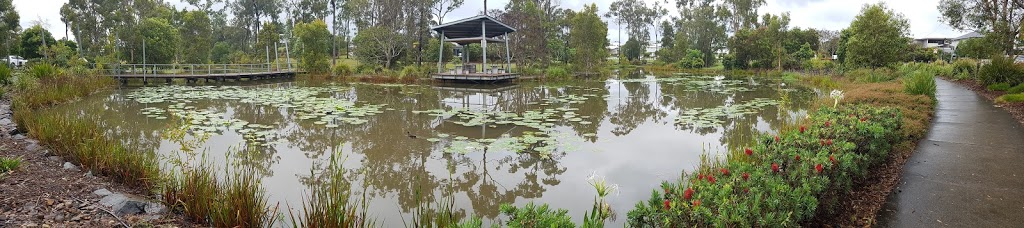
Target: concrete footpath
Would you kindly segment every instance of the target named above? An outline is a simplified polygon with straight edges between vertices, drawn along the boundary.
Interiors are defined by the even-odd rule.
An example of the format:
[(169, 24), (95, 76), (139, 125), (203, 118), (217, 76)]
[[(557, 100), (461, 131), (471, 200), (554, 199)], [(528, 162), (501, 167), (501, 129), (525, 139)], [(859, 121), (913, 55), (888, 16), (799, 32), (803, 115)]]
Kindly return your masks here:
[(877, 218), (879, 227), (1024, 227), (1024, 128), (1005, 111), (972, 91), (942, 79), (937, 79), (937, 101), (935, 116), (925, 139), (919, 143), (916, 151), (905, 165), (901, 181), (890, 195)]

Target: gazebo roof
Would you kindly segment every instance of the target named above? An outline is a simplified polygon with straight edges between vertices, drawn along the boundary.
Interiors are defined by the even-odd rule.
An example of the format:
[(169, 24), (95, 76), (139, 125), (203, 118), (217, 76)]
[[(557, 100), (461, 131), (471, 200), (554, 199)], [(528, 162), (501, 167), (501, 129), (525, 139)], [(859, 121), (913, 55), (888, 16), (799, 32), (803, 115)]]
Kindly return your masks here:
[(438, 32), (443, 32), (445, 37), (449, 39), (476, 38), (481, 38), (483, 29), (481, 23), (486, 24), (486, 34), (482, 37), (491, 38), (503, 35), (507, 33), (515, 32), (517, 30), (492, 17), (485, 15), (480, 15), (463, 19), (436, 26), (432, 26), (431, 29)]

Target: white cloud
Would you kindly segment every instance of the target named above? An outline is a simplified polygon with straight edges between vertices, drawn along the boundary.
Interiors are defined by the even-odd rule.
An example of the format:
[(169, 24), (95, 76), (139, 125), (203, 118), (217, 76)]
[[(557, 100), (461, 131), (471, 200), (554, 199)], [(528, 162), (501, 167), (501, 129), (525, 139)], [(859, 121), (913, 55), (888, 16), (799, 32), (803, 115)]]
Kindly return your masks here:
[[(806, 28), (837, 30), (847, 27), (857, 14), (864, 4), (879, 2), (875, 0), (767, 0), (767, 4), (760, 8), (760, 13), (771, 13), (776, 14), (786, 12), (791, 14), (791, 25)], [(896, 0), (889, 0), (885, 3), (897, 12), (904, 14), (910, 22), (911, 28), (911, 35), (915, 37), (956, 37), (966, 32), (957, 31), (939, 21), (940, 13), (936, 10), (939, 0), (918, 0), (914, 1)], [(21, 17), (21, 24), (23, 28), (30, 26), (37, 18), (42, 18), (49, 23), (48, 28), (58, 39), (64, 37), (64, 26), (60, 20), (59, 9), (68, 0), (15, 0), (14, 4)], [(463, 6), (449, 14), (445, 21), (449, 21), (479, 14), (483, 9), (483, 0), (467, 0)], [(580, 10), (585, 4), (596, 3), (602, 14), (607, 11), (608, 7), (613, 0), (559, 0), (561, 7)], [(608, 37), (613, 43), (618, 40), (619, 28), (610, 20)], [(503, 8), (509, 0), (488, 0), (488, 8), (492, 9)], [(673, 0), (668, 0), (664, 7), (668, 8), (670, 16), (679, 14)], [(650, 4), (660, 0), (642, 0)], [(169, 2), (181, 2), (175, 0)]]

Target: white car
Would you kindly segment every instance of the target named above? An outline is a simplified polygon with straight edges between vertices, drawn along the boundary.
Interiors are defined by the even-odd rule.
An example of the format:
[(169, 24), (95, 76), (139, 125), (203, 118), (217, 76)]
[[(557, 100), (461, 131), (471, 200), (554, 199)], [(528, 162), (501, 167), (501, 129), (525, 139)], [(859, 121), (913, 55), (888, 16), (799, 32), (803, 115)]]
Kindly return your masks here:
[(28, 61), (19, 56), (11, 55), (10, 55), (6, 58), (5, 62), (10, 66), (16, 67), (20, 67), (24, 66), (27, 62)]

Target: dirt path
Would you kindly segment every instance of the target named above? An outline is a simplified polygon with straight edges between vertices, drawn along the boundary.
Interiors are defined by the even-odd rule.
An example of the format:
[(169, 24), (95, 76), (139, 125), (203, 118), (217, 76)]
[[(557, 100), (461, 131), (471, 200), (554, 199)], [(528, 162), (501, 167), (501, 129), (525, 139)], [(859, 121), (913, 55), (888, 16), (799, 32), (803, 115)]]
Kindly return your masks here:
[(881, 227), (1017, 227), (1024, 222), (1024, 177), (1024, 169), (1020, 168), (1024, 160), (1024, 128), (1008, 113), (974, 92), (945, 80), (937, 79), (937, 99), (936, 114), (926, 138), (919, 143), (917, 150), (905, 165), (900, 183), (888, 198), (884, 207), (879, 213), (877, 225)]

